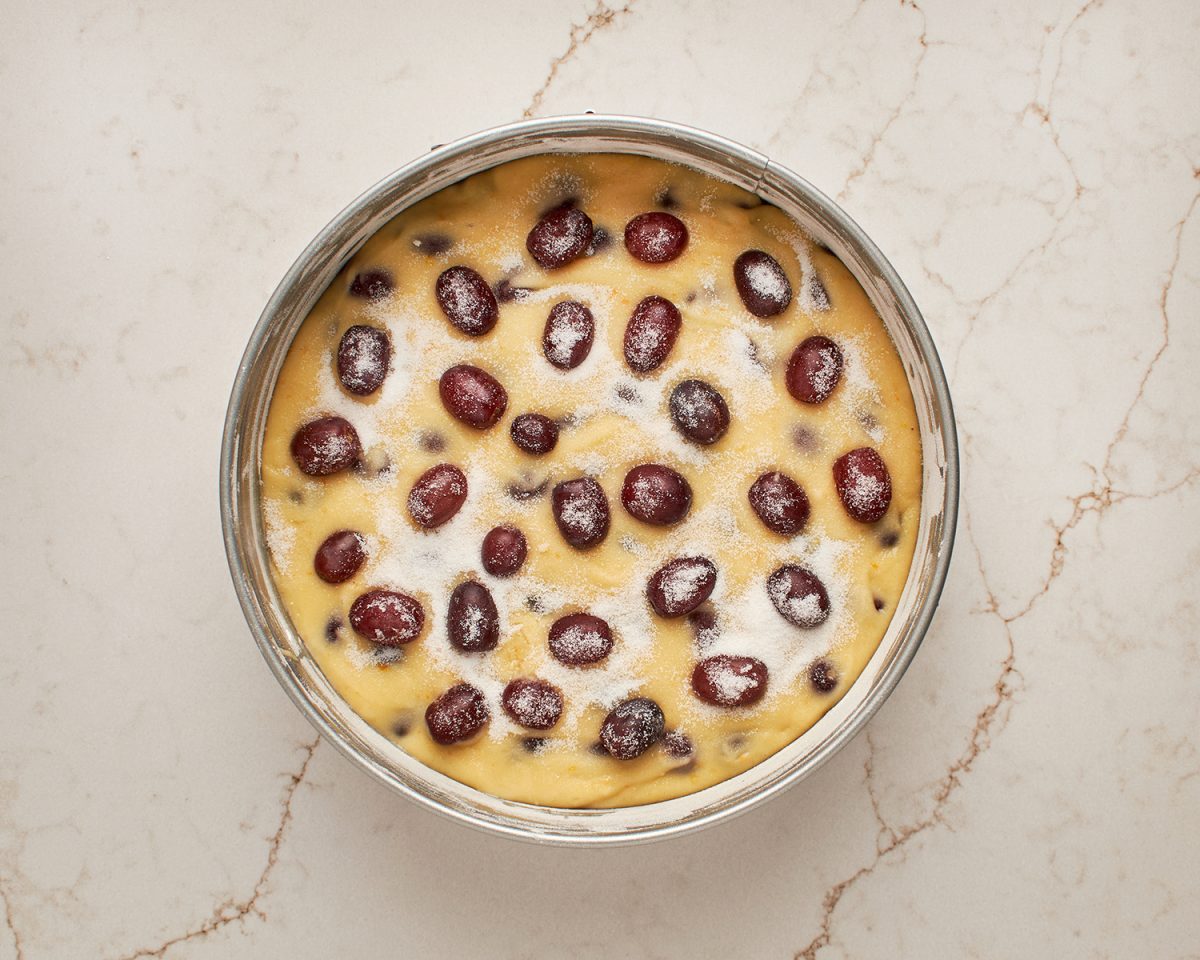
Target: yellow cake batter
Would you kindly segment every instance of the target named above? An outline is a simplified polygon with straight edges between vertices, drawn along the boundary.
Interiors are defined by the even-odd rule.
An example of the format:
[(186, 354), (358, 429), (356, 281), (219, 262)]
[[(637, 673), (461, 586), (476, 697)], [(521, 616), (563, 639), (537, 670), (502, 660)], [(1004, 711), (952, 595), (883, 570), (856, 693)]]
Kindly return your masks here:
[[(560, 807), (612, 807), (654, 802), (690, 793), (745, 771), (803, 733), (849, 688), (884, 635), (909, 570), (919, 521), (921, 450), (913, 403), (900, 359), (862, 289), (836, 258), (812, 243), (786, 215), (742, 190), (685, 168), (638, 156), (584, 155), (532, 157), (500, 166), (443, 190), (402, 213), (380, 230), (334, 280), (296, 336), (277, 382), (262, 452), (263, 506), (277, 585), (296, 628), (332, 684), (358, 714), (416, 758), (451, 777), (500, 797)], [(701, 610), (716, 614), (716, 630), (699, 630), (693, 618), (663, 619), (646, 602), (647, 579), (671, 557), (710, 557), (718, 569), (717, 587)], [(686, 734), (693, 752), (677, 757), (661, 742), (633, 760), (617, 760), (596, 747), (602, 719), (618, 701), (649, 696), (661, 706), (668, 730)], [(648, 526), (621, 505), (622, 480), (631, 467), (647, 462), (670, 465), (689, 481), (695, 498), (686, 519), (672, 527)], [(720, 653), (753, 655), (770, 667), (767, 695), (750, 707), (717, 707), (700, 701), (689, 683), (697, 659)], [(591, 254), (551, 271), (536, 265), (525, 238), (542, 214), (569, 199), (609, 236)], [(581, 476), (595, 477), (608, 495), (612, 527), (601, 545), (579, 551), (565, 542), (552, 516), (549, 491), (560, 481)], [(347, 614), (356, 596), (379, 587), (416, 597), (425, 612), (421, 636), (399, 648), (377, 647), (351, 630)], [(877, 449), (891, 473), (892, 501), (883, 519), (867, 524), (849, 517), (835, 488), (831, 464), (843, 453), (863, 446)], [(447, 268), (462, 263), (494, 285), (507, 284), (493, 330), (473, 338), (453, 327), (435, 300), (435, 281)], [(625, 326), (636, 304), (650, 294), (667, 298), (682, 312), (682, 328), (666, 362), (650, 373), (633, 374), (622, 355)], [(357, 428), (364, 452), (357, 467), (321, 477), (300, 472), (289, 449), (298, 426), (328, 414), (343, 417)], [(460, 362), (490, 371), (508, 391), (507, 408), (497, 425), (480, 431), (452, 418), (439, 398), (438, 378)], [(487, 585), (500, 612), (500, 644), (488, 653), (459, 653), (446, 640), (449, 591), (468, 578)], [(340, 385), (334, 358), (345, 329), (358, 323), (385, 329), (393, 347), (390, 372), (374, 394), (357, 396)], [(836, 341), (846, 361), (841, 381), (823, 404), (801, 404), (784, 389), (784, 370), (795, 345), (817, 332)], [(731, 411), (728, 432), (710, 447), (687, 441), (673, 426), (666, 403), (674, 385), (693, 377), (718, 388)], [(828, 589), (832, 614), (814, 630), (791, 625), (773, 608), (764, 583), (771, 571), (791, 561), (815, 571)], [(616, 640), (609, 658), (590, 667), (566, 667), (548, 655), (546, 634), (555, 618), (582, 609), (607, 619)], [(789, 307), (770, 320), (753, 317), (734, 288), (733, 263), (746, 250), (765, 250), (781, 264), (795, 294)], [(812, 513), (801, 534), (790, 538), (768, 531), (747, 500), (750, 485), (766, 470), (782, 470), (804, 487)], [(425, 531), (412, 521), (405, 504), (415, 479), (439, 462), (461, 467), (470, 488), (463, 509), (444, 526)], [(567, 298), (587, 304), (595, 319), (595, 341), (588, 359), (574, 371), (555, 369), (542, 354), (542, 336), (550, 307)], [(473, 740), (446, 746), (433, 742), (423, 718), (430, 701), (463, 680), (482, 690), (491, 719)], [(677, 260), (652, 266), (629, 255), (622, 241), (625, 224), (638, 214), (667, 208), (687, 225), (690, 241)], [(515, 677), (542, 678), (562, 689), (563, 716), (550, 731), (523, 730), (500, 709), (500, 690)], [(362, 533), (368, 561), (349, 581), (332, 586), (314, 574), (314, 553), (329, 534), (347, 528)], [(528, 557), (516, 577), (490, 577), (479, 562), (482, 536), (499, 523), (520, 527), (529, 542)], [(557, 447), (545, 457), (523, 453), (509, 436), (512, 418), (529, 411), (545, 414), (562, 425)], [(394, 277), (395, 290), (374, 300), (349, 293), (355, 276), (383, 268)], [(809, 672), (819, 660), (838, 678), (832, 693), (815, 690)]]

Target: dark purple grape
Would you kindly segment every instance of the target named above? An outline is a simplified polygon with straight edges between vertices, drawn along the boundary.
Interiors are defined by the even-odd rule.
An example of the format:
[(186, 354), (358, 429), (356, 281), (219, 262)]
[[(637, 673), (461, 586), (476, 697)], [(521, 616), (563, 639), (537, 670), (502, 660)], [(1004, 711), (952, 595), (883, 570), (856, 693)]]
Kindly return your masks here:
[(371, 301), (378, 301), (386, 298), (393, 292), (395, 285), (394, 278), (389, 270), (382, 268), (373, 268), (356, 274), (349, 288), (350, 296)]
[(301, 471), (311, 476), (326, 476), (354, 466), (362, 452), (359, 438), (353, 426), (342, 417), (330, 416), (308, 422), (298, 429), (291, 442), (291, 455)]
[(809, 669), (809, 680), (814, 689), (821, 693), (828, 693), (835, 689), (839, 681), (839, 676), (837, 670), (828, 660), (821, 659), (814, 662)]
[(460, 265), (450, 267), (439, 276), (435, 285), (435, 297), (444, 314), (457, 329), (470, 336), (480, 336), (492, 330), (499, 316), (497, 300), (492, 290), (480, 274), (469, 267)]
[(484, 585), (469, 579), (455, 587), (450, 596), (447, 613), (447, 632), (450, 644), (457, 649), (466, 652), (480, 652), (492, 650), (497, 646), (499, 638), (499, 614), (491, 593)]
[(607, 499), (603, 490), (597, 481), (588, 476), (558, 483), (551, 493), (551, 505), (553, 514), (561, 534), (570, 545), (581, 549), (591, 547), (601, 542), (607, 534), (611, 520)]
[(363, 396), (371, 394), (380, 387), (388, 372), (391, 355), (391, 342), (387, 332), (375, 327), (364, 325), (353, 325), (346, 330), (339, 343), (336, 362), (339, 379), (346, 390), (353, 394)]
[(701, 699), (716, 706), (731, 707), (747, 706), (760, 700), (766, 693), (768, 678), (768, 667), (760, 660), (754, 657), (719, 654), (700, 661), (694, 669), (691, 680), (694, 692)]
[(534, 288), (513, 285), (510, 279), (504, 278), (497, 283), (494, 291), (497, 299), (501, 303), (523, 301), (535, 292)]
[(402, 711), (393, 722), (391, 729), (393, 734), (398, 737), (402, 737), (406, 736), (411, 732), (413, 716), (411, 711)]
[(754, 340), (748, 337), (746, 345), (746, 354), (755, 367), (762, 371), (766, 372), (769, 368), (761, 356), (759, 344)]
[(349, 614), (350, 623), (355, 632), (364, 638), (381, 646), (394, 647), (410, 642), (419, 636), (424, 624), (424, 612), (420, 603), (410, 596), (397, 592), (377, 589), (361, 594), (352, 604)]
[(691, 612), (707, 600), (712, 593), (716, 583), (717, 569), (712, 561), (704, 557), (682, 557), (671, 560), (650, 577), (647, 589), (647, 597), (652, 607), (661, 617), (672, 618), (682, 616)]
[(658, 192), (654, 199), (655, 204), (666, 210), (676, 209), (680, 207), (680, 202), (672, 191), (671, 187), (667, 186)]
[(354, 576), (362, 566), (366, 559), (365, 541), (357, 531), (341, 530), (332, 534), (323, 541), (315, 554), (314, 567), (318, 576), (327, 583), (335, 584), (344, 582)]
[(502, 577), (512, 576), (522, 567), (527, 555), (527, 542), (523, 533), (517, 528), (510, 526), (497, 526), (488, 532), (483, 541), (481, 552), (481, 558), (484, 569), (493, 576)]
[(784, 311), (790, 304), (792, 297), (792, 288), (781, 266), (773, 257), (761, 250), (750, 250), (741, 254), (735, 262), (733, 270), (736, 289), (748, 311), (760, 318), (773, 317)]
[(872, 433), (879, 428), (879, 422), (872, 412), (859, 408), (854, 411), (855, 417), (863, 428), (869, 433)]
[(687, 614), (687, 621), (693, 632), (696, 645), (700, 650), (709, 646), (719, 637), (721, 632), (717, 612), (710, 606), (706, 607), (702, 606)]
[(501, 698), (503, 709), (518, 724), (528, 729), (545, 730), (552, 728), (560, 719), (564, 705), (562, 693), (557, 687), (547, 681), (538, 679), (518, 678), (507, 683)]
[(446, 234), (437, 232), (429, 232), (414, 237), (411, 242), (413, 248), (429, 256), (436, 256), (449, 251), (453, 245), (453, 239)]
[(688, 231), (683, 222), (672, 214), (661, 212), (647, 212), (634, 217), (626, 226), (624, 236), (626, 248), (633, 257), (645, 263), (660, 264), (675, 260), (686, 248), (688, 241)]
[(838, 458), (833, 465), (833, 476), (836, 489), (846, 511), (853, 519), (866, 523), (876, 522), (886, 514), (892, 498), (892, 486), (889, 472), (884, 462), (876, 450), (865, 447), (853, 450)]
[(669, 412), (676, 427), (686, 438), (703, 445), (713, 444), (724, 435), (730, 424), (730, 416), (727, 404), (721, 394), (709, 383), (695, 379), (688, 379), (678, 384), (671, 393), (669, 400)]
[(802, 530), (810, 516), (810, 503), (804, 491), (796, 481), (781, 472), (773, 471), (760, 475), (749, 490), (748, 497), (753, 510), (765, 526), (774, 532), (786, 536), (793, 536)]
[(543, 207), (539, 213), (539, 219), (559, 210), (574, 208), (579, 205), (580, 199), (576, 194), (568, 194), (547, 207)]
[(676, 729), (665, 733), (662, 739), (664, 751), (670, 756), (677, 759), (682, 759), (692, 756), (695, 749), (691, 739), (688, 735)]
[(812, 336), (801, 342), (792, 353), (786, 369), (785, 380), (788, 391), (796, 400), (810, 404), (818, 404), (827, 399), (839, 383), (844, 365), (842, 353), (835, 342), (824, 336)]
[(593, 664), (607, 658), (613, 646), (613, 635), (607, 622), (601, 618), (585, 613), (573, 613), (559, 618), (551, 626), (548, 637), (548, 643), (551, 654), (560, 662), (569, 666), (580, 666)]
[(552, 451), (557, 443), (559, 430), (557, 424), (547, 416), (535, 413), (525, 413), (513, 419), (510, 429), (511, 438), (518, 448), (527, 453), (534, 455), (543, 455)]
[(678, 309), (672, 302), (661, 296), (651, 295), (639, 302), (628, 321), (624, 335), (624, 356), (629, 368), (638, 373), (650, 372), (662, 364), (671, 352), (682, 326), (682, 318)]
[(466, 364), (459, 364), (447, 369), (440, 378), (439, 393), (443, 404), (451, 415), (462, 422), (477, 429), (486, 429), (498, 422), (507, 408), (507, 394), (504, 388), (492, 375), (477, 367)]
[(615, 396), (624, 403), (632, 405), (640, 405), (644, 399), (635, 384), (627, 383), (618, 383), (614, 389)]
[(581, 210), (573, 206), (564, 204), (544, 214), (528, 235), (526, 245), (529, 252), (541, 267), (548, 270), (561, 267), (577, 259), (586, 253), (593, 239), (593, 225), (591, 219)]
[(549, 482), (548, 477), (543, 477), (539, 480), (534, 474), (525, 471), (520, 478), (509, 483), (505, 490), (511, 498), (519, 502), (524, 502), (540, 497), (544, 494)]
[(586, 256), (590, 257), (608, 248), (612, 243), (612, 236), (603, 226), (595, 225), (593, 229), (593, 235), (585, 254)]
[(692, 501), (692, 491), (687, 481), (682, 475), (670, 468), (660, 464), (643, 464), (630, 469), (624, 480), (621, 497), (625, 509), (635, 518), (645, 523), (657, 525), (671, 525), (683, 519), (689, 511)]
[(620, 760), (631, 760), (642, 754), (663, 736), (665, 725), (665, 718), (659, 705), (649, 698), (639, 697), (622, 702), (609, 713), (601, 725), (600, 742), (609, 755)]
[(425, 430), (420, 433), (418, 437), (418, 444), (423, 451), (434, 453), (441, 452), (446, 448), (447, 444), (445, 436), (437, 431)]
[(548, 361), (557, 368), (567, 370), (576, 368), (587, 358), (593, 345), (595, 326), (593, 315), (587, 306), (577, 301), (567, 300), (555, 304), (549, 312), (543, 333), (543, 351)]
[(816, 453), (821, 447), (821, 440), (814, 430), (803, 424), (797, 424), (792, 431), (792, 439), (797, 448), (807, 454)]
[(418, 525), (427, 529), (435, 528), (447, 522), (460, 510), (468, 494), (467, 480), (461, 469), (452, 464), (444, 463), (430, 468), (417, 479), (410, 491), (407, 502), (409, 513)]
[(461, 683), (452, 687), (431, 703), (426, 710), (425, 719), (431, 737), (438, 744), (449, 745), (470, 739), (484, 727), (490, 718), (490, 713), (484, 696), (481, 691), (467, 683)]
[(795, 565), (785, 565), (774, 571), (767, 579), (767, 590), (772, 603), (783, 618), (794, 625), (805, 628), (813, 628), (824, 622), (830, 614), (830, 601), (827, 591), (819, 578), (808, 569)]

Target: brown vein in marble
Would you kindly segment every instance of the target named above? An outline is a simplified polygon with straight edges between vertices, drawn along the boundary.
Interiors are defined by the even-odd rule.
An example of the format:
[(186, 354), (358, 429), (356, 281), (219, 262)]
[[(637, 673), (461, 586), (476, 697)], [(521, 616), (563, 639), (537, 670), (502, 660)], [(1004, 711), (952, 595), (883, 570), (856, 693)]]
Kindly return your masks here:
[[(869, 752), (864, 769), (872, 809), (881, 829), (875, 858), (826, 892), (819, 932), (805, 948), (795, 954), (796, 960), (815, 960), (817, 953), (831, 942), (834, 913), (846, 892), (890, 855), (926, 830), (944, 820), (944, 810), (967, 774), (1007, 721), (1007, 708), (1024, 681), (1016, 662), (1012, 625), (1031, 612), (1062, 572), (1066, 558), (1065, 535), (1090, 512), (1100, 513), (1125, 500), (1150, 500), (1176, 491), (1200, 479), (1200, 466), (1194, 467), (1176, 482), (1147, 493), (1114, 490), (1110, 477), (1113, 452), (1128, 433), (1132, 413), (1142, 401), (1147, 383), (1170, 343), (1170, 324), (1167, 304), (1181, 257), (1184, 229), (1200, 203), (1199, 193), (1192, 200), (1185, 215), (1176, 223), (1174, 253), (1158, 298), (1163, 327), (1163, 340), (1148, 364), (1135, 395), (1107, 448), (1104, 465), (1098, 475), (1104, 478), (1103, 486), (1074, 498), (1072, 517), (1057, 529), (1049, 572), (1042, 586), (1015, 613), (1005, 614), (987, 576), (981, 552), (973, 531), (970, 511), (964, 508), (963, 519), (986, 598), (982, 612), (995, 615), (1003, 626), (1007, 649), (990, 699), (976, 718), (965, 749), (937, 783), (930, 814), (897, 830), (886, 823), (873, 786), (874, 744), (868, 737)], [(964, 433), (965, 446), (970, 446), (971, 436)], [(1200, 168), (1194, 175), (1200, 179)]]
[(919, 80), (919, 75), (930, 46), (927, 34), (927, 18), (921, 7), (913, 0), (902, 1), (902, 6), (908, 5), (919, 14), (921, 19), (921, 31), (917, 39), (920, 46), (920, 50), (913, 67), (912, 81), (907, 92), (891, 113), (881, 129), (874, 136), (858, 167), (851, 171), (842, 189), (837, 196), (837, 201), (844, 201), (853, 183), (862, 177), (872, 165), (877, 151), (882, 141), (914, 96)]
[(875, 818), (879, 826), (876, 843), (877, 853), (881, 853), (883, 848), (882, 838), (886, 836), (894, 842), (897, 836), (895, 830), (888, 824), (883, 815), (879, 799), (874, 787), (874, 765), (875, 747), (869, 728), (864, 735), (868, 746), (868, 752), (864, 765), (864, 777), (869, 798)]
[(922, 269), (928, 278), (945, 289), (956, 302), (968, 309), (972, 303), (975, 310), (967, 317), (966, 324), (967, 329), (956, 350), (953, 365), (952, 385), (956, 382), (964, 348), (975, 332), (976, 323), (986, 307), (994, 300), (1006, 291), (1010, 285), (1021, 275), (1028, 263), (1044, 255), (1058, 236), (1059, 231), (1078, 202), (1080, 196), (1076, 196), (1065, 211), (1056, 219), (1055, 224), (1049, 235), (1041, 242), (1027, 251), (1012, 269), (993, 290), (978, 300), (965, 304), (944, 278), (930, 270), (922, 261)]
[(270, 878), (278, 862), (279, 853), (284, 837), (293, 817), (292, 804), (296, 791), (306, 776), (315, 751), (320, 741), (319, 737), (304, 746), (304, 759), (297, 773), (290, 775), (290, 782), (285, 790), (280, 818), (275, 831), (269, 841), (267, 861), (249, 897), (240, 901), (229, 899), (218, 904), (209, 918), (197, 926), (154, 947), (147, 947), (122, 956), (119, 960), (140, 960), (144, 958), (163, 958), (172, 947), (188, 942), (203, 939), (230, 924), (243, 921), (253, 915), (266, 921), (267, 915), (259, 904), (266, 893)]
[[(15, 349), (10, 355), (8, 366), (15, 369), (23, 368), (39, 373), (48, 371), (53, 373), (62, 379), (67, 379), (79, 373), (88, 358), (86, 350), (81, 346), (63, 341), (42, 346), (37, 349), (22, 341), (15, 338), (9, 338), (4, 345)], [(19, 357), (15, 351), (21, 352)]]
[(1059, 55), (1054, 76), (1051, 81), (1047, 104), (1047, 111), (1060, 75), (1062, 63), (1061, 49), (1067, 37), (1077, 25), (1080, 19), (1092, 9), (1099, 6), (1103, 0), (1087, 0), (1066, 25), (1062, 33), (1059, 48)]
[[(1054, 74), (1049, 84), (1045, 105), (1038, 101), (1038, 89), (1034, 90), (1033, 98), (1019, 115), (1017, 120), (1032, 112), (1047, 128), (1053, 145), (1062, 157), (1072, 178), (1074, 189), (1066, 208), (1054, 218), (1054, 225), (1046, 239), (1028, 250), (1009, 273), (992, 291), (983, 297), (965, 304), (947, 281), (932, 271), (922, 262), (922, 268), (928, 278), (942, 288), (959, 304), (969, 309), (973, 306), (974, 310), (966, 321), (967, 330), (956, 349), (953, 369), (956, 380), (963, 350), (975, 331), (976, 322), (988, 304), (1006, 290), (1021, 273), (1029, 262), (1042, 256), (1056, 239), (1067, 218), (1078, 206), (1086, 190), (1078, 176), (1073, 160), (1062, 145), (1060, 133), (1052, 112), (1054, 96), (1057, 89), (1062, 67), (1063, 49), (1070, 34), (1084, 15), (1102, 0), (1088, 0), (1065, 25), (1059, 37), (1057, 61)], [(1039, 62), (1045, 59), (1045, 50), (1054, 31), (1052, 27), (1046, 27), (1047, 39), (1043, 44)]]
[[(810, 72), (803, 86), (795, 97), (784, 118), (766, 142), (764, 149), (768, 151), (780, 144), (786, 134), (790, 133), (803, 108), (807, 104), (809, 95), (818, 80), (823, 80), (832, 86), (831, 74), (814, 58)], [(826, 33), (826, 48), (833, 46), (832, 38), (835, 33), (844, 34), (859, 15), (866, 4), (868, 0), (858, 0), (852, 12), (844, 20), (830, 28)]]
[[(1147, 384), (1155, 368), (1170, 345), (1170, 320), (1168, 310), (1168, 301), (1181, 257), (1184, 232), (1200, 201), (1200, 192), (1193, 196), (1185, 215), (1174, 225), (1175, 236), (1173, 257), (1160, 292), (1159, 303), (1162, 341), (1148, 365), (1140, 381), (1136, 392), (1107, 451), (1102, 473), (1107, 479), (1110, 473), (1113, 452), (1128, 433), (1130, 419), (1137, 406), (1142, 402)], [(1193, 179), (1200, 179), (1200, 169), (1193, 169)]]
[(1200, 201), (1200, 192), (1193, 196), (1185, 215), (1173, 226), (1175, 234), (1173, 256), (1161, 289), (1158, 303), (1161, 322), (1161, 341), (1142, 374), (1135, 393), (1107, 447), (1103, 464), (1096, 474), (1097, 485), (1093, 489), (1071, 498), (1071, 514), (1065, 523), (1052, 526), (1054, 538), (1047, 575), (1041, 587), (1013, 617), (1020, 616), (1030, 611), (1047, 593), (1064, 568), (1067, 549), (1065, 538), (1089, 513), (1101, 515), (1113, 505), (1130, 499), (1147, 500), (1171, 493), (1193, 482), (1200, 474), (1200, 467), (1192, 469), (1175, 483), (1148, 493), (1140, 493), (1115, 489), (1112, 477), (1114, 452), (1128, 434), (1131, 418), (1143, 399), (1149, 380), (1170, 345), (1170, 324), (1168, 301), (1181, 257), (1184, 231)]
[(1024, 680), (1015, 662), (1015, 647), (1010, 624), (1019, 617), (1006, 618), (1000, 613), (997, 599), (987, 579), (980, 551), (973, 534), (969, 512), (964, 510), (963, 516), (969, 539), (975, 551), (979, 571), (987, 599), (983, 612), (997, 615), (1003, 625), (1007, 646), (999, 675), (994, 684), (992, 697), (976, 717), (965, 748), (936, 785), (931, 812), (915, 822), (896, 829), (889, 826), (883, 818), (873, 791), (873, 744), (867, 762), (868, 789), (877, 820), (886, 833), (877, 839), (877, 851), (873, 860), (830, 888), (823, 899), (821, 921), (818, 933), (807, 946), (795, 954), (795, 960), (815, 960), (817, 953), (831, 943), (834, 913), (845, 894), (864, 877), (870, 875), (884, 859), (933, 826), (944, 822), (945, 809), (980, 755), (991, 745), (992, 738), (1000, 729), (993, 729), (998, 721), (1007, 722), (1007, 707)]
[(1076, 201), (1082, 196), (1084, 189), (1072, 160), (1061, 143), (1060, 132), (1053, 117), (1052, 106), (1062, 67), (1063, 51), (1068, 38), (1085, 14), (1100, 4), (1101, 0), (1088, 0), (1075, 14), (1063, 29), (1059, 39), (1057, 60), (1044, 105), (1034, 100), (1026, 109), (1034, 114), (1044, 124), (1048, 127), (1054, 146), (1065, 162), (1074, 182)]
[(548, 72), (543, 82), (521, 115), (523, 119), (532, 118), (541, 105), (547, 92), (557, 77), (561, 68), (576, 56), (583, 47), (596, 33), (612, 24), (616, 19), (630, 13), (637, 0), (629, 0), (623, 7), (616, 9), (607, 6), (602, 0), (598, 0), (596, 6), (583, 24), (572, 24), (567, 49), (559, 56), (552, 61)]
[(5, 920), (14, 947), (16, 960), (25, 960), (24, 946), (22, 937), (15, 923), (14, 914), (7, 885), (0, 881), (0, 899), (3, 903)]
[(1177, 491), (1191, 484), (1200, 477), (1200, 466), (1190, 470), (1176, 482), (1148, 493), (1140, 493), (1114, 489), (1107, 480), (1099, 489), (1087, 492), (1071, 498), (1072, 514), (1064, 524), (1053, 526), (1055, 537), (1047, 577), (1037, 592), (1013, 615), (1014, 619), (1027, 613), (1046, 595), (1054, 581), (1060, 576), (1064, 569), (1067, 551), (1065, 537), (1072, 530), (1091, 512), (1101, 516), (1111, 507), (1127, 500), (1151, 500)]

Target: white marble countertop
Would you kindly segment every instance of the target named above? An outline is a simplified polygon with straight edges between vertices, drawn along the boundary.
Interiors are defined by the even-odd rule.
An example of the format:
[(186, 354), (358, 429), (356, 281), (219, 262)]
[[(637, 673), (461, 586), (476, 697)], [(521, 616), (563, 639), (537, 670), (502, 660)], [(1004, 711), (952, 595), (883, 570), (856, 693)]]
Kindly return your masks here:
[[(529, 957), (1200, 957), (1200, 610), (1195, 597), (1200, 567), (1200, 114), (1200, 6), (1193, 2), (778, 2), (751, 4), (634, 0), (621, 9), (571, 2), (137, 4), (131, 2), (7, 3), (0, 32), (1, 551), (0, 740), (0, 958)], [(240, 352), (269, 293), (309, 238), (359, 190), (435, 143), (514, 118), (590, 109), (666, 117), (715, 130), (765, 151), (838, 198), (889, 255), (921, 304), (952, 378), (964, 455), (963, 513), (955, 562), (935, 625), (899, 689), (865, 732), (814, 777), (742, 819), (675, 842), (596, 852), (537, 848), (482, 836), (418, 809), (357, 772), (314, 735), (260, 661), (229, 584), (218, 527), (216, 467), (222, 415)]]

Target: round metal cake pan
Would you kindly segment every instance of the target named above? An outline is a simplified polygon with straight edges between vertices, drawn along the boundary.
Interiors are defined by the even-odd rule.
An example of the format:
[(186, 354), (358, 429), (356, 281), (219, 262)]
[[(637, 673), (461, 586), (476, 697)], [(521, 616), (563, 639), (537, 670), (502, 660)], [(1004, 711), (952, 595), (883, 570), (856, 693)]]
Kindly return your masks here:
[[(250, 338), (235, 379), (226, 418), (220, 461), (220, 508), (224, 539), (233, 582), (251, 631), (272, 672), (308, 720), (355, 765), (430, 810), (488, 832), (531, 841), (581, 846), (632, 843), (681, 835), (745, 812), (809, 775), (856, 735), (892, 692), (917, 651), (934, 614), (950, 563), (958, 505), (958, 450), (950, 393), (937, 351), (915, 302), (886, 258), (844, 210), (802, 178), (746, 146), (700, 130), (656, 119), (588, 114), (525, 121), (491, 129), (439, 147), (388, 176), (349, 204), (305, 249), (274, 292)], [(360, 719), (328, 683), (290, 622), (272, 579), (260, 502), (260, 456), (268, 409), (278, 374), (298, 328), (338, 271), (373, 233), (403, 209), (475, 173), (528, 155), (562, 153), (627, 153), (653, 157), (691, 167), (744, 188), (789, 214), (812, 238), (838, 256), (863, 287), (884, 322), (902, 359), (918, 415), (922, 452), (922, 500), (918, 537), (909, 576), (888, 630), (862, 674), (820, 721), (782, 750), (735, 777), (692, 794), (659, 803), (611, 809), (569, 809), (538, 806), (501, 799), (458, 782), (422, 764)]]

